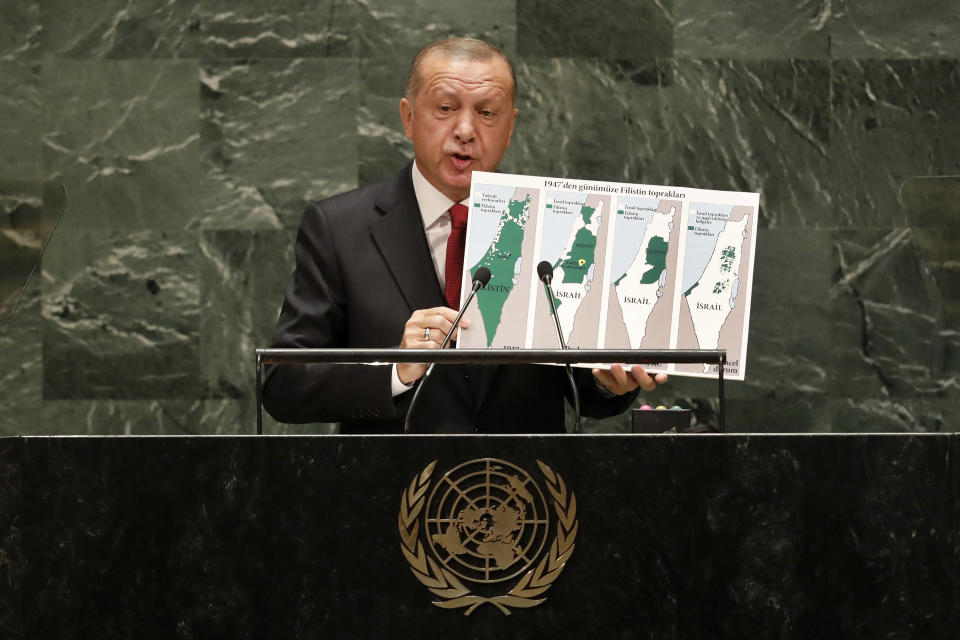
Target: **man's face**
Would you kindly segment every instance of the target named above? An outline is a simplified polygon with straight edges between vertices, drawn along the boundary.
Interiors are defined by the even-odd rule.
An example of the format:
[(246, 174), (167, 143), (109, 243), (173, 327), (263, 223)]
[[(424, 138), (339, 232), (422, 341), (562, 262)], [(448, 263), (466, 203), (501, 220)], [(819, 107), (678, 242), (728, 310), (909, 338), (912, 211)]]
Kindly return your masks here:
[(413, 141), (417, 165), (420, 171), (431, 184), (452, 200), (459, 201), (468, 198), (472, 171), (493, 171), (498, 165), (509, 144), (518, 112), (511, 97), (512, 81), (508, 65), (502, 58), (495, 56), (485, 61), (451, 59), (439, 52), (432, 52), (423, 59), (420, 70), (421, 87), (411, 103), (406, 97), (400, 101), (400, 111), (406, 136)]

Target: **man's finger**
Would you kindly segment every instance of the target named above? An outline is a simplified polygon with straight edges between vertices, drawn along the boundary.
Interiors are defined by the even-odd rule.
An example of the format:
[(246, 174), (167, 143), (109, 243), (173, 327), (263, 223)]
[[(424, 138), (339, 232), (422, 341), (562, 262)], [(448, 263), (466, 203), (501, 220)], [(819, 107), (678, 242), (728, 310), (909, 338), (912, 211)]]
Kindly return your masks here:
[(652, 391), (656, 388), (657, 382), (645, 370), (641, 365), (634, 365), (630, 370), (632, 376), (643, 390), (648, 392)]
[[(447, 307), (434, 307), (434, 308), (415, 310), (406, 322), (400, 345), (401, 348), (435, 348), (441, 345), (446, 335), (451, 329), (456, 318), (458, 312)], [(469, 318), (465, 316), (461, 318), (460, 327), (467, 328), (471, 323)], [(459, 328), (454, 332), (451, 339), (457, 340), (459, 332)]]
[(598, 383), (611, 392), (620, 395), (634, 390), (639, 386), (645, 391), (649, 392), (654, 390), (658, 385), (667, 382), (667, 374), (659, 373), (655, 377), (648, 374), (642, 366), (636, 365), (628, 367), (618, 364), (612, 364), (609, 370), (594, 369), (593, 373)]
[(619, 390), (627, 386), (627, 374), (622, 365), (616, 364), (611, 366), (610, 371)]
[(598, 383), (610, 392), (616, 395), (620, 395), (633, 389), (635, 384), (624, 390), (624, 385), (617, 380), (612, 370), (594, 369), (593, 374)]

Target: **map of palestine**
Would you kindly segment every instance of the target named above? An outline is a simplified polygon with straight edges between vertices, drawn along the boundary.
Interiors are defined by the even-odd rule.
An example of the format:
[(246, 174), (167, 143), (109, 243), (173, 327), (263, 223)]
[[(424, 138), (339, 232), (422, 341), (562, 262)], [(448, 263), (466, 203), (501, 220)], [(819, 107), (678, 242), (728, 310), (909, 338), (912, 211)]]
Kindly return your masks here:
[[(528, 232), (529, 223), (540, 202), (536, 190), (509, 187), (502, 189), (490, 187), (476, 200), (471, 201), (468, 232), (474, 235), (475, 243), (467, 247), (464, 263), (470, 275), (468, 282), (480, 267), (487, 267), (491, 273), (490, 283), (478, 293), (475, 302), (480, 313), (471, 315), (473, 325), (469, 338), (465, 335), (460, 339), (476, 347), (522, 348), (525, 344), (527, 307), (531, 286), (531, 260), (523, 257), (532, 255), (534, 235)], [(479, 256), (470, 248), (479, 248)], [(503, 322), (505, 317), (512, 321)]]
[[(759, 199), (759, 194), (476, 172), (473, 177), (467, 235), (463, 299), (467, 296), (473, 273), (482, 266), (491, 269), (491, 280), (466, 310), (472, 326), (460, 333), (459, 348), (559, 348), (556, 326), (543, 285), (537, 277), (536, 265), (545, 260), (554, 268), (553, 287), (562, 334), (570, 348), (603, 349), (727, 349), (726, 378), (744, 379)], [(677, 365), (665, 363), (647, 369), (694, 377), (716, 377), (717, 365)]]

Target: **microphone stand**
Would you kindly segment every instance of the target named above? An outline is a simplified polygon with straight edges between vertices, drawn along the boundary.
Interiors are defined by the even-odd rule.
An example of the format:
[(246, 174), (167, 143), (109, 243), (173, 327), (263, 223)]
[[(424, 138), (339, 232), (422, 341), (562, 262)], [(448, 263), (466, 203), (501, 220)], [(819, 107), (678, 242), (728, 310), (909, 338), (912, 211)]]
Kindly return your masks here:
[[(551, 307), (551, 311), (554, 319), (561, 348), (565, 350), (568, 349), (564, 339), (558, 315), (554, 296), (551, 285), (553, 269), (545, 260), (538, 265), (538, 272), (543, 283)], [(565, 368), (572, 392), (572, 401), (575, 412), (575, 416), (574, 433), (578, 434), (582, 433), (580, 401), (577, 387), (573, 375), (571, 364), (566, 364)], [(550, 271), (545, 271), (547, 267)]]
[[(473, 279), (471, 292), (459, 311), (454, 322), (442, 341), (440, 349), (446, 348), (451, 339), (452, 335), (459, 325), (464, 314), (470, 303), (480, 289), (485, 287), (490, 278), (490, 272), (485, 267), (481, 267)], [(426, 372), (415, 390), (404, 419), (404, 433), (410, 433), (410, 420), (415, 406), (420, 395), (422, 389), (434, 370), (436, 362), (430, 364)], [(484, 271), (487, 273), (480, 273)]]

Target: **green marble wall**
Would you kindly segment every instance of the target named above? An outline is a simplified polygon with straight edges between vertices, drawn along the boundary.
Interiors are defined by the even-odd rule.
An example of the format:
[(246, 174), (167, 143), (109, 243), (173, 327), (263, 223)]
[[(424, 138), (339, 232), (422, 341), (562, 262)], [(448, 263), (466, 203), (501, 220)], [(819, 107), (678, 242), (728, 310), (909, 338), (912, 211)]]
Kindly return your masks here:
[[(292, 264), (292, 235), (305, 202), (387, 176), (411, 156), (396, 109), (410, 55), (426, 41), (454, 33), (487, 38), (516, 60), (522, 116), (503, 168), (513, 172), (760, 191), (762, 202), (747, 382), (728, 385), (729, 428), (746, 431), (934, 431), (957, 429), (959, 333), (942, 300), (958, 293), (957, 232), (912, 231), (895, 195), (901, 180), (917, 174), (960, 174), (960, 5), (950, 0), (887, 1), (849, 0), (617, 0), (595, 4), (562, 0), (494, 0), (481, 4), (433, 0), (209, 1), (187, 2), (27, 0), (0, 5), (0, 178), (61, 178), (71, 191), (70, 205), (15, 316), (0, 328), (0, 434), (134, 433), (153, 434), (253, 432), (253, 348), (267, 345)], [(716, 411), (715, 387), (707, 382), (678, 378), (645, 401), (689, 404), (704, 421)], [(323, 432), (329, 425), (292, 427), (267, 423), (268, 432)], [(592, 430), (624, 431), (625, 418), (588, 424)]]

